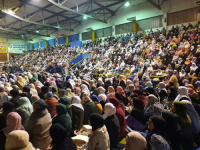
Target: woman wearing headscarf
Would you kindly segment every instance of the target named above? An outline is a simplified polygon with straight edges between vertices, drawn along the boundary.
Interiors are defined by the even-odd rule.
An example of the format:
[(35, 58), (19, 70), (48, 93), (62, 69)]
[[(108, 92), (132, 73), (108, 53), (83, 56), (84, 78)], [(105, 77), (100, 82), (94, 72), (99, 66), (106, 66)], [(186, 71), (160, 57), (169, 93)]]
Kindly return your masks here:
[(56, 82), (53, 80), (54, 81), (50, 81), (50, 85), (53, 87), (56, 87), (57, 88)]
[(119, 147), (117, 145), (119, 141), (120, 131), (120, 125), (119, 120), (115, 114), (116, 113), (116, 109), (114, 105), (111, 103), (106, 103), (104, 108), (104, 112), (106, 116), (105, 123), (105, 125), (109, 134), (110, 144), (110, 148), (113, 149), (111, 148), (115, 148)]
[(29, 142), (29, 136), (27, 132), (22, 130), (16, 130), (11, 132), (10, 132), (7, 137), (6, 139), (6, 143), (5, 146), (6, 150), (11, 150), (15, 149), (20, 150), (37, 150), (39, 149), (35, 149), (32, 144), (32, 143)]
[(3, 103), (8, 101), (8, 96), (5, 92), (5, 91), (4, 87), (0, 87), (0, 108), (2, 108), (3, 104)]
[(26, 97), (22, 97), (18, 99), (17, 104), (16, 110), (21, 117), (22, 119), (22, 124), (25, 128), (26, 127), (28, 120), (33, 111), (33, 107), (31, 103), (30, 104), (30, 100)]
[(14, 105), (12, 102), (6, 102), (4, 103), (3, 104), (3, 111), (0, 115), (0, 130), (1, 130), (6, 127), (6, 121), (7, 115), (11, 112), (15, 112)]
[(94, 102), (92, 101), (87, 93), (83, 92), (83, 94), (82, 98), (84, 102), (83, 104), (84, 112), (84, 119), (83, 124), (88, 124), (88, 120), (90, 115), (93, 113), (98, 113), (98, 111)]
[(122, 108), (121, 107), (120, 103), (118, 99), (114, 97), (111, 97), (109, 100), (109, 102), (113, 104), (116, 108), (116, 114), (114, 114), (118, 117), (120, 125), (120, 138), (124, 138), (126, 135), (126, 130), (125, 132), (126, 125), (125, 114)]
[(113, 86), (109, 86), (108, 88), (108, 92), (107, 99), (108, 101), (110, 97), (114, 97), (115, 95), (115, 90)]
[(45, 101), (47, 105), (47, 109), (51, 115), (52, 118), (57, 115), (56, 110), (56, 106), (58, 103), (58, 102), (53, 96), (52, 92), (48, 92), (47, 95), (47, 99)]
[(178, 125), (173, 115), (174, 114), (168, 111), (164, 111), (162, 112), (162, 116), (165, 120), (166, 124), (166, 132), (169, 139), (172, 150), (181, 150), (180, 136), (180, 131), (179, 133)]
[(191, 127), (192, 123), (190, 116), (187, 113), (187, 107), (185, 103), (183, 102), (178, 101), (174, 101), (170, 110), (173, 114), (176, 121), (180, 126), (181, 128), (181, 135), (180, 139), (181, 139), (182, 148), (185, 150), (189, 150), (193, 149), (193, 140)]
[(145, 117), (144, 114), (144, 106), (143, 102), (139, 99), (135, 97), (133, 97), (132, 100), (133, 104), (133, 108), (130, 114), (127, 118), (126, 121), (128, 126), (132, 129), (138, 131), (144, 131), (146, 123)]
[(26, 84), (24, 79), (20, 76), (17, 77), (17, 82), (15, 84), (21, 89), (19, 90), (23, 90), (23, 88)]
[(192, 67), (191, 65), (190, 70), (193, 70), (195, 72), (198, 68), (195, 63), (192, 63)]
[(168, 95), (167, 100), (171, 102), (174, 101), (177, 96), (177, 89), (174, 87), (172, 86), (168, 88)]
[(182, 100), (182, 102), (186, 103), (187, 108), (187, 112), (190, 117), (192, 122), (192, 127), (191, 125), (192, 130), (192, 134), (195, 134), (199, 132), (200, 130), (200, 121), (199, 116), (195, 109), (194, 108), (194, 107), (190, 101), (186, 100)]
[(109, 136), (107, 130), (105, 126), (104, 119), (98, 114), (94, 113), (90, 115), (89, 118), (90, 125), (92, 126), (92, 134), (87, 145), (88, 146), (87, 150), (110, 150), (110, 143)]
[(127, 134), (126, 139), (126, 144), (124, 150), (145, 150), (147, 144), (146, 140), (140, 133), (133, 131), (134, 132), (129, 132), (131, 133)]
[(55, 97), (58, 102), (59, 100), (59, 95), (56, 87), (52, 87), (52, 92), (54, 99)]
[(61, 92), (63, 89), (63, 85), (61, 83), (57, 83), (58, 90), (59, 98), (63, 97), (62, 96), (62, 92)]
[(166, 123), (164, 119), (160, 116), (155, 115), (151, 117), (150, 118), (148, 122), (147, 121), (148, 126), (148, 130), (149, 130), (147, 135), (146, 138), (146, 139), (148, 143), (148, 149), (151, 148), (149, 149), (156, 150), (170, 150), (170, 147), (168, 138), (166, 132)]
[(47, 98), (48, 88), (49, 87), (43, 86), (41, 89), (41, 93), (38, 94), (39, 97), (44, 100)]
[(52, 150), (77, 150), (77, 148), (73, 140), (67, 135), (66, 130), (61, 124), (53, 124), (50, 129), (50, 135), (52, 139)]
[(31, 95), (30, 90), (31, 90), (29, 86), (25, 86), (24, 88), (23, 86), (23, 93), (24, 91), (23, 95), (26, 96), (30, 101), (31, 99), (32, 93)]
[(158, 93), (158, 94), (160, 98), (160, 102), (164, 102), (162, 101), (167, 98), (168, 94), (167, 93), (167, 89), (166, 91), (165, 84), (162, 82), (161, 81), (158, 85), (159, 92)]
[(52, 124), (56, 124), (58, 123), (62, 125), (66, 130), (67, 136), (69, 136), (72, 128), (72, 122), (70, 117), (67, 111), (67, 109), (65, 105), (61, 104), (57, 104), (56, 109), (58, 115), (56, 116), (52, 119)]
[(191, 101), (190, 97), (188, 95), (188, 91), (187, 87), (181, 86), (178, 88), (178, 94), (176, 98), (175, 97), (175, 101), (179, 101), (186, 100)]
[(21, 116), (16, 112), (11, 112), (7, 115), (6, 122), (6, 127), (4, 129), (0, 130), (0, 148), (1, 150), (5, 150), (5, 146), (6, 138), (10, 132), (11, 132), (15, 130), (22, 130), (24, 129), (22, 125), (21, 124)]
[(154, 88), (150, 87), (149, 87), (145, 89), (147, 90), (146, 91), (148, 95), (151, 94), (155, 95), (158, 99), (158, 102), (160, 98), (158, 94), (156, 94)]
[(144, 105), (146, 104), (146, 99), (141, 90), (138, 89), (134, 89), (133, 92), (134, 96), (138, 98), (140, 100), (141, 100)]
[(100, 100), (99, 99), (96, 95), (92, 95), (91, 98), (92, 100), (95, 104), (97, 108), (99, 114), (101, 115), (103, 110), (102, 107), (101, 103), (100, 105)]
[(69, 87), (68, 89), (67, 87), (66, 92), (67, 90), (67, 94), (70, 98), (74, 97), (74, 95)]
[(171, 76), (168, 82), (167, 86), (171, 85), (170, 84), (170, 80), (171, 82), (172, 80), (174, 85), (173, 86), (177, 89), (178, 89), (178, 85), (179, 86), (177, 77), (173, 75), (174, 76)]
[(81, 103), (81, 98), (80, 100), (79, 96), (74, 96), (72, 99), (72, 128), (73, 130), (77, 130), (77, 131), (81, 129), (83, 124), (84, 116), (84, 109)]
[(49, 134), (49, 130), (52, 124), (51, 116), (46, 108), (47, 108), (47, 105), (44, 100), (38, 100), (33, 104), (34, 110), (34, 111), (29, 118), (28, 124), (27, 125), (26, 130), (29, 134), (30, 138), (30, 142), (32, 143), (35, 148), (39, 148), (41, 150), (46, 150), (49, 145), (51, 142), (51, 138)]
[(126, 77), (124, 75), (120, 75), (119, 84), (118, 85), (122, 87), (124, 90), (126, 87)]
[(88, 85), (82, 84), (81, 87), (81, 91), (89, 95), (90, 97), (90, 92), (87, 86)]
[(66, 90), (67, 88), (71, 89), (72, 92), (74, 88), (73, 87), (71, 83), (67, 81), (66, 83), (65, 81), (65, 86)]
[(32, 96), (37, 95), (38, 95), (38, 93), (36, 89), (35, 88), (34, 84), (30, 84), (29, 86), (30, 88), (30, 92)]
[(144, 112), (147, 117), (150, 117), (154, 115), (161, 115), (162, 111), (163, 111), (163, 107), (158, 101), (158, 99), (155, 95), (151, 94), (148, 96), (147, 102), (144, 109)]
[(98, 96), (100, 97), (99, 101), (100, 99), (100, 103), (103, 108), (104, 108), (105, 105), (107, 101), (106, 102), (107, 96), (106, 97), (105, 92), (106, 90), (101, 86), (99, 87), (98, 88)]

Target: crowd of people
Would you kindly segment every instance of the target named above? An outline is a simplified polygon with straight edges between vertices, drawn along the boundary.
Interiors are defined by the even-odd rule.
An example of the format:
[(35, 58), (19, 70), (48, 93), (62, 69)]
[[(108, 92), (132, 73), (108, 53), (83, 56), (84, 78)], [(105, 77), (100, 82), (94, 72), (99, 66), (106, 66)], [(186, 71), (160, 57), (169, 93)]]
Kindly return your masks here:
[[(72, 138), (78, 134), (82, 129), (82, 125), (91, 125), (92, 132), (88, 142), (79, 149), (94, 150), (186, 150), (196, 150), (200, 145), (200, 43), (200, 22), (196, 25), (188, 24), (188, 26), (172, 27), (171, 31), (162, 30), (155, 33), (151, 30), (147, 33), (139, 34), (130, 34), (102, 39), (98, 39), (94, 42), (87, 43), (81, 48), (77, 48), (73, 51), (64, 45), (31, 54), (26, 54), (21, 58), (16, 58), (9, 62), (4, 66), (3, 71), (0, 75), (0, 150), (25, 150), (36, 149), (45, 150), (49, 149), (56, 150), (76, 150), (77, 147)], [(81, 52), (85, 52), (92, 51), (92, 55), (88, 61), (85, 60), (78, 66), (69, 65), (65, 63)], [(33, 56), (36, 53), (42, 58), (38, 61), (34, 61), (28, 68), (9, 69), (16, 65), (20, 66), (27, 55)]]

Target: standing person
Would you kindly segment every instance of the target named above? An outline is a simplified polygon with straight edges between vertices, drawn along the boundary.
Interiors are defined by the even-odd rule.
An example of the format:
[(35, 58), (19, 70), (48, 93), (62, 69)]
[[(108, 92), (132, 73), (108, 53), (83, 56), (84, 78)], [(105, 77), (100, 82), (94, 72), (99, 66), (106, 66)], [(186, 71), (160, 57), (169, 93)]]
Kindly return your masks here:
[(184, 150), (191, 150), (193, 149), (193, 145), (192, 141), (193, 137), (192, 136), (192, 132), (191, 127), (192, 123), (191, 119), (187, 113), (187, 107), (185, 103), (183, 102), (175, 101), (172, 105), (171, 109), (170, 110), (173, 114), (176, 121), (180, 126), (181, 128), (181, 143)]
[(77, 148), (73, 140), (68, 136), (67, 137), (66, 129), (60, 124), (55, 124), (51, 126), (50, 131), (50, 135), (52, 139), (52, 150), (77, 150)]
[(99, 114), (95, 113), (94, 113), (90, 115), (89, 120), (90, 124), (92, 127), (92, 131), (93, 131), (91, 136), (87, 145), (88, 145), (88, 146), (87, 150), (110, 150), (110, 142), (108, 133), (104, 123), (104, 119)]
[(110, 145), (111, 148), (115, 148), (119, 147), (117, 145), (119, 141), (120, 131), (120, 125), (119, 120), (115, 114), (116, 113), (116, 109), (114, 105), (111, 103), (107, 103), (104, 108), (104, 112), (106, 115), (107, 116), (105, 120), (105, 124), (108, 132), (109, 133)]
[(32, 143), (35, 148), (39, 148), (41, 150), (46, 150), (49, 145), (51, 142), (51, 138), (49, 134), (49, 130), (52, 124), (51, 120), (51, 116), (48, 111), (47, 109), (47, 105), (44, 100), (38, 100), (33, 104), (34, 110), (34, 111), (31, 115), (28, 122), (26, 129), (26, 130), (29, 134), (30, 138), (30, 142)]
[(157, 150), (170, 150), (170, 147), (168, 139), (166, 132), (166, 125), (165, 121), (161, 116), (155, 115), (151, 117), (150, 118), (148, 122), (147, 121), (148, 126), (148, 130), (149, 130), (147, 135), (146, 138), (146, 139), (148, 143), (148, 149)]
[(81, 98), (80, 100), (79, 96), (74, 96), (72, 99), (72, 128), (73, 130), (77, 130), (77, 131), (81, 129), (83, 124), (84, 116), (84, 109), (81, 103)]
[(58, 102), (53, 96), (52, 92), (48, 92), (47, 95), (47, 99), (45, 101), (47, 105), (47, 108), (49, 112), (50, 113), (52, 118), (57, 115), (56, 110), (56, 106), (58, 103)]
[(6, 123), (6, 127), (4, 129), (0, 130), (0, 148), (1, 150), (5, 150), (5, 145), (6, 139), (9, 133), (15, 130), (22, 130), (24, 129), (22, 125), (21, 124), (21, 117), (18, 113), (14, 112), (10, 112), (7, 116)]
[(120, 126), (120, 137), (121, 139), (125, 137), (126, 135), (126, 130), (125, 132), (126, 125), (125, 114), (121, 107), (120, 103), (118, 99), (114, 97), (111, 97), (109, 100), (109, 102), (113, 104), (116, 108), (116, 113), (115, 113), (119, 120)]
[(70, 117), (67, 111), (67, 110), (66, 106), (60, 103), (58, 105), (57, 103), (56, 110), (58, 115), (53, 118), (52, 120), (52, 124), (54, 124), (58, 123), (62, 125), (66, 130), (65, 132), (67, 133), (67, 136), (69, 136), (72, 128), (72, 122)]
[(0, 108), (2, 108), (3, 104), (3, 103), (8, 101), (8, 97), (6, 93), (5, 94), (5, 90), (4, 87), (0, 87)]
[(84, 102), (83, 104), (84, 112), (84, 119), (83, 124), (88, 124), (88, 120), (89, 116), (93, 113), (98, 113), (98, 111), (94, 102), (90, 99), (88, 94), (84, 92), (83, 91), (83, 95), (82, 98)]

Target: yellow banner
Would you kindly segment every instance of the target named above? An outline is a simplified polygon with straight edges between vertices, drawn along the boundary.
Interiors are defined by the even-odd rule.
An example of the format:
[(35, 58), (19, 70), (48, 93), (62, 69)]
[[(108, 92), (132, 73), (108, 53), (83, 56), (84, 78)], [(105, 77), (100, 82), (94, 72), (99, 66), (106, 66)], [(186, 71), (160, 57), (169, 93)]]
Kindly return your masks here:
[(3, 42), (0, 42), (0, 53), (7, 53), (7, 43)]

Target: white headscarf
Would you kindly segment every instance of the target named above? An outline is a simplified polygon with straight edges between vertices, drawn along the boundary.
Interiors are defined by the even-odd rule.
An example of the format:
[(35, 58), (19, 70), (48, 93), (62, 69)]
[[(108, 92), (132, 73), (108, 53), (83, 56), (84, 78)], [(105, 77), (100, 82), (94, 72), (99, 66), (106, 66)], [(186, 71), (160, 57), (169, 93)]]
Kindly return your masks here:
[(179, 93), (174, 101), (180, 101), (181, 99), (181, 98), (185, 97), (190, 101), (191, 101), (190, 97), (188, 95), (188, 91), (187, 87), (181, 86), (178, 88), (179, 92)]
[(182, 100), (182, 102), (186, 103), (187, 108), (187, 112), (190, 117), (192, 121), (192, 133), (195, 134), (199, 132), (200, 130), (200, 121), (199, 116), (195, 109), (194, 108), (194, 107), (190, 101), (186, 100)]
[(106, 103), (104, 107), (104, 113), (105, 113), (107, 117), (114, 115), (116, 112), (116, 107), (111, 103)]
[(88, 85), (82, 84), (81, 86), (82, 92), (84, 92), (88, 94), (89, 96), (90, 94), (90, 92), (87, 86)]
[(79, 96), (74, 96), (72, 99), (72, 105), (77, 107), (83, 110), (84, 110), (84, 109), (81, 103), (81, 100)]
[(98, 96), (99, 100), (105, 102), (107, 98), (108, 97), (104, 94), (99, 94)]
[(191, 65), (190, 70), (193, 70), (194, 71), (198, 68), (195, 63), (192, 63), (192, 67)]
[(39, 88), (43, 87), (44, 85), (38, 80), (36, 81), (35, 82), (36, 86)]
[(98, 86), (99, 94), (105, 94), (105, 90), (101, 85), (99, 88)]

